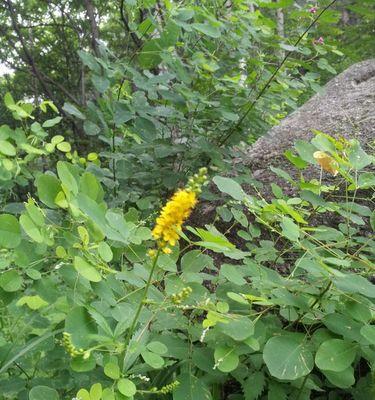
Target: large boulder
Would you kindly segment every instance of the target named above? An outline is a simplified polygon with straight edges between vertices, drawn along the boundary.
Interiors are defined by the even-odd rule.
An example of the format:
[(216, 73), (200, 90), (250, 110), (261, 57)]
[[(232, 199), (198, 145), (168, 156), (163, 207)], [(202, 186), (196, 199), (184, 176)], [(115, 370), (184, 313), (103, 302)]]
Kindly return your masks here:
[(249, 167), (256, 179), (268, 184), (274, 180), (274, 176), (269, 170), (269, 166), (273, 165), (287, 170), (291, 170), (291, 165), (283, 155), (284, 151), (291, 148), (296, 139), (309, 140), (313, 135), (312, 130), (315, 129), (334, 136), (343, 136), (350, 139), (357, 138), (365, 147), (374, 142), (375, 136), (375, 59), (365, 61), (355, 64), (329, 82), (322, 91), (314, 96), (300, 108), (287, 117), (249, 148), (241, 160), (237, 160)]

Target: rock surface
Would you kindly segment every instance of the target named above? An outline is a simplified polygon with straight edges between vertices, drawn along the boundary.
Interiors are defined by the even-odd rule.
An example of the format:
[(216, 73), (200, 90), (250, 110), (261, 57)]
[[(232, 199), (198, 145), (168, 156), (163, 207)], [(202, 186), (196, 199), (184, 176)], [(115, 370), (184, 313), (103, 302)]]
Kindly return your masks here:
[(292, 166), (283, 155), (284, 151), (291, 148), (296, 139), (308, 140), (313, 137), (312, 128), (336, 136), (343, 136), (349, 139), (356, 138), (365, 146), (374, 142), (375, 136), (375, 58), (353, 65), (328, 83), (319, 94), (315, 95), (301, 107), (272, 129), (249, 148), (241, 162), (250, 168), (255, 178), (265, 183), (272, 181), (268, 167), (272, 165), (289, 170)]

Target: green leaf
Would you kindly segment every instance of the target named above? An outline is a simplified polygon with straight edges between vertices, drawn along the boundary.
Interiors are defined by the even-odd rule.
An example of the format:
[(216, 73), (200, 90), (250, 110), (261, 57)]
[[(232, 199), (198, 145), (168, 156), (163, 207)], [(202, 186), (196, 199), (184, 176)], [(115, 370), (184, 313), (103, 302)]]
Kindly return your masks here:
[(351, 366), (346, 369), (342, 371), (338, 372), (330, 371), (326, 370), (322, 371), (323, 373), (331, 383), (337, 387), (344, 389), (351, 387), (355, 383), (354, 370)]
[(76, 397), (80, 400), (91, 400), (91, 397), (89, 392), (85, 389), (81, 389), (77, 392), (77, 396)]
[(345, 292), (350, 293), (359, 293), (367, 297), (371, 298), (375, 298), (375, 285), (373, 284), (364, 277), (356, 274), (343, 274), (332, 278), (333, 283), (335, 284), (337, 288)]
[(342, 371), (348, 368), (354, 360), (356, 353), (356, 348), (354, 344), (344, 340), (338, 339), (330, 339), (323, 342), (318, 349), (315, 358), (315, 362), (318, 367), (322, 370), (328, 370), (338, 372)]
[(173, 400), (212, 400), (212, 396), (209, 389), (206, 385), (203, 380), (199, 379), (191, 374), (187, 373), (178, 376), (177, 379), (180, 383), (178, 387), (174, 390), (173, 395)]
[(233, 348), (228, 347), (224, 346), (220, 346), (215, 349), (214, 355), (216, 368), (217, 367), (220, 371), (227, 373), (232, 371), (236, 369), (239, 363), (239, 358), (235, 351), (235, 349)]
[(370, 172), (365, 172), (361, 174), (360, 174), (358, 178), (358, 182), (357, 184), (358, 188), (365, 189), (372, 188), (370, 187), (375, 187), (375, 174)]
[(101, 128), (93, 122), (88, 120), (87, 119), (84, 123), (83, 127), (86, 134), (91, 136), (95, 136), (99, 134), (101, 130)]
[(124, 378), (123, 378), (118, 381), (117, 386), (120, 393), (128, 397), (134, 396), (136, 394), (137, 390), (135, 385), (131, 380)]
[(207, 23), (195, 23), (191, 25), (195, 30), (208, 36), (214, 38), (219, 38), (221, 35), (220, 29)]
[(79, 306), (74, 308), (69, 311), (65, 320), (65, 330), (72, 335), (72, 340), (74, 345), (79, 348), (86, 348), (90, 346), (92, 340), (92, 336), (97, 333), (95, 325), (91, 317), (87, 311), (84, 307)]
[(36, 183), (37, 191), (39, 199), (46, 205), (51, 208), (57, 208), (55, 203), (55, 199), (57, 195), (61, 190), (61, 186), (60, 182), (56, 177), (51, 175), (44, 174), (37, 177)]
[(54, 126), (58, 124), (62, 119), (63, 118), (59, 116), (52, 119), (50, 119), (44, 122), (42, 125), (43, 128), (49, 128)]
[(228, 264), (223, 264), (220, 269), (220, 276), (224, 277), (229, 281), (237, 285), (242, 285), (246, 284), (246, 280), (243, 277), (243, 276), (239, 270), (236, 266)]
[(59, 400), (59, 396), (57, 391), (55, 389), (45, 386), (35, 386), (30, 390), (29, 395), (29, 400)]
[(16, 149), (12, 144), (5, 140), (0, 140), (0, 153), (6, 156), (15, 156), (16, 154)]
[(24, 214), (20, 216), (20, 223), (23, 229), (28, 236), (34, 241), (38, 243), (43, 243), (44, 239), (39, 228), (38, 227), (28, 215)]
[(177, 272), (177, 269), (176, 262), (171, 255), (163, 254), (161, 254), (158, 259), (158, 267), (165, 271), (173, 272)]
[(103, 390), (102, 399), (103, 400), (115, 400), (115, 396), (112, 388), (106, 388)]
[(73, 171), (73, 166), (70, 164), (66, 162), (59, 161), (57, 164), (57, 169), (58, 175), (61, 181), (66, 188), (75, 195), (78, 194), (78, 184)]
[(296, 336), (289, 335), (272, 337), (266, 344), (264, 348), (263, 357), (271, 375), (279, 379), (288, 380), (295, 380), (310, 373), (313, 368), (314, 364), (313, 356), (304, 343), (304, 338), (295, 333)]
[(281, 169), (276, 167), (270, 166), (270, 170), (275, 173), (275, 174), (291, 184), (291, 185), (296, 186), (296, 183), (289, 174), (285, 171)]
[(76, 357), (71, 360), (70, 366), (73, 371), (80, 372), (85, 372), (92, 371), (96, 366), (96, 361), (93, 355), (91, 353), (89, 357), (90, 358), (85, 358), (82, 356)]
[(12, 215), (8, 214), (0, 214), (0, 247), (11, 248), (16, 248), (20, 244), (21, 240), (21, 231), (19, 223), (17, 218)]
[(152, 39), (145, 43), (145, 44), (142, 48), (142, 50), (138, 57), (138, 61), (141, 67), (147, 69), (153, 68), (158, 65), (161, 61), (160, 53), (161, 49), (160, 40), (161, 39), (157, 38), (156, 39)]
[(193, 272), (197, 273), (201, 271), (206, 268), (213, 268), (213, 261), (211, 257), (205, 254), (198, 250), (193, 250), (184, 254), (181, 260), (181, 270), (184, 272)]
[(164, 359), (157, 354), (153, 353), (149, 351), (143, 351), (141, 354), (145, 362), (153, 368), (156, 369), (160, 369), (164, 364)]
[(314, 152), (317, 150), (315, 146), (307, 142), (301, 140), (297, 140), (294, 145), (295, 148), (301, 159), (311, 164), (316, 164), (316, 162), (313, 156)]
[(255, 400), (259, 398), (259, 397), (262, 393), (264, 389), (265, 383), (265, 378), (264, 373), (260, 371), (256, 371), (249, 376), (242, 385), (243, 391), (245, 396), (245, 400)]
[(254, 334), (254, 325), (252, 321), (248, 318), (244, 316), (240, 316), (235, 318), (231, 319), (226, 323), (220, 321), (217, 325), (217, 329), (228, 336), (237, 341), (243, 341), (250, 336)]
[(80, 111), (79, 112), (78, 108), (73, 105), (73, 104), (65, 102), (63, 106), (63, 110), (67, 112), (67, 113), (76, 117), (82, 120), (85, 120), (86, 118), (84, 114)]
[(360, 334), (360, 330), (363, 325), (344, 315), (337, 313), (332, 313), (325, 315), (322, 319), (322, 321), (328, 329), (335, 333), (343, 336), (343, 337), (353, 341), (360, 342), (364, 341), (362, 335)]
[(71, 151), (71, 146), (69, 142), (64, 141), (64, 142), (59, 143), (56, 145), (57, 149), (61, 151), (66, 153)]
[(283, 235), (292, 241), (298, 241), (300, 236), (300, 230), (298, 225), (293, 222), (293, 220), (287, 217), (283, 217), (282, 220), (281, 224), (282, 230)]
[(213, 177), (213, 181), (221, 192), (228, 194), (233, 198), (237, 200), (241, 201), (247, 198), (247, 196), (240, 185), (235, 181), (232, 179), (224, 177), (218, 176)]
[(110, 378), (114, 380), (116, 380), (120, 378), (120, 374), (121, 374), (119, 366), (116, 364), (111, 362), (104, 365), (104, 374)]
[(93, 84), (98, 92), (103, 93), (107, 90), (110, 85), (110, 82), (106, 77), (97, 75), (93, 75), (91, 78)]
[(13, 292), (17, 291), (21, 288), (23, 280), (15, 270), (11, 270), (6, 272), (1, 273), (0, 278), (0, 286), (4, 291), (9, 292)]
[(305, 161), (300, 157), (294, 155), (291, 150), (288, 150), (284, 152), (285, 157), (294, 165), (298, 168), (300, 169), (304, 169), (307, 165), (307, 162)]
[(20, 298), (17, 302), (17, 306), (21, 306), (25, 304), (31, 309), (33, 310), (37, 310), (48, 305), (49, 303), (44, 300), (38, 295), (33, 295), (35, 296), (24, 296)]
[(95, 282), (99, 282), (103, 279), (102, 278), (100, 274), (95, 267), (90, 264), (85, 260), (79, 256), (75, 256), (74, 259), (74, 266), (78, 273), (82, 275), (82, 276), (90, 281)]
[(375, 325), (366, 325), (362, 327), (360, 331), (361, 335), (373, 345), (375, 345)]
[(90, 400), (101, 400), (103, 391), (101, 383), (96, 383), (92, 385), (90, 389)]
[(15, 102), (11, 94), (12, 93), (7, 92), (4, 96), (3, 100), (5, 105), (7, 106), (5, 107), (8, 107), (12, 105), (15, 105)]
[(151, 342), (146, 346), (148, 350), (152, 352), (157, 354), (162, 355), (166, 354), (168, 352), (168, 348), (162, 343), (157, 341), (152, 341), (154, 342)]
[(353, 168), (357, 169), (355, 170), (360, 170), (371, 164), (372, 160), (372, 157), (365, 153), (363, 149), (361, 147), (358, 141), (355, 141), (355, 142), (350, 149), (348, 153), (348, 157), (351, 164)]
[(98, 251), (99, 255), (105, 262), (109, 262), (112, 261), (113, 257), (113, 253), (110, 246), (106, 243), (104, 242), (100, 242), (98, 247)]

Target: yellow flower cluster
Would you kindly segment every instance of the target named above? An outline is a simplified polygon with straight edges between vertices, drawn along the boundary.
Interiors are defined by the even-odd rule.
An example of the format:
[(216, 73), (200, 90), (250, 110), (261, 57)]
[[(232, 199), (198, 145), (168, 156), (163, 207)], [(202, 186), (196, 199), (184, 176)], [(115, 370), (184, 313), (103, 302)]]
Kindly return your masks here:
[[(188, 182), (185, 188), (177, 191), (162, 209), (160, 214), (156, 221), (155, 227), (152, 232), (153, 237), (157, 242), (158, 248), (167, 254), (172, 253), (171, 247), (175, 246), (180, 236), (183, 223), (187, 220), (198, 201), (197, 198), (203, 185), (207, 183), (207, 168), (204, 167), (199, 169), (198, 173), (189, 178)], [(148, 253), (150, 257), (155, 257), (157, 250), (151, 249)]]
[(197, 202), (197, 196), (195, 192), (187, 189), (178, 190), (163, 208), (159, 216), (156, 220), (156, 224), (152, 232), (154, 239), (158, 241), (159, 247), (166, 253), (170, 253), (171, 249), (167, 246), (175, 246), (180, 236), (182, 225), (190, 215)]

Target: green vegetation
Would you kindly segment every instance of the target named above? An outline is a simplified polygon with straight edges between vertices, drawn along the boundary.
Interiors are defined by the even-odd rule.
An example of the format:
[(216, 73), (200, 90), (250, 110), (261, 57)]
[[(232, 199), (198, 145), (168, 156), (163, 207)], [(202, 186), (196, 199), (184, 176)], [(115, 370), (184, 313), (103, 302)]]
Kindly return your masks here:
[[(272, 196), (265, 196), (259, 183), (242, 167), (237, 168), (236, 179), (227, 177), (239, 147), (248, 145), (319, 89), (323, 83), (347, 65), (372, 55), (370, 28), (375, 18), (373, 1), (311, 2), (286, 0), (183, 3), (144, 1), (30, 1), (23, 7), (19, 1), (4, 0), (0, 6), (0, 17), (4, 20), (0, 60), (16, 70), (1, 78), (0, 179), (0, 400), (12, 400), (153, 400), (266, 400), (342, 399), (369, 400), (375, 396), (375, 286), (372, 282), (375, 261), (374, 160), (372, 143), (365, 150), (357, 140), (334, 139), (329, 133), (316, 131), (311, 142), (299, 141), (285, 154), (296, 174), (273, 167), (272, 171), (294, 189), (291, 196), (275, 183), (271, 185)], [(203, 202), (212, 205), (212, 213), (201, 218)]]

